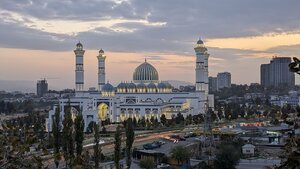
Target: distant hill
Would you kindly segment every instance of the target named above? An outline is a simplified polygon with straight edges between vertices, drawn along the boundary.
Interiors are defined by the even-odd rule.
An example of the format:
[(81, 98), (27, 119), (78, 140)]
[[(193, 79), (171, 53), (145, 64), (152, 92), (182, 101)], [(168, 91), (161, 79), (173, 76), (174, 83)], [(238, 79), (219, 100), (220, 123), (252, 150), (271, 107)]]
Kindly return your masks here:
[(14, 91), (31, 92), (35, 92), (36, 88), (36, 82), (32, 81), (15, 80), (0, 80), (0, 90), (10, 91)]
[(178, 88), (180, 87), (178, 86), (180, 86), (195, 85), (193, 83), (184, 81), (174, 80), (167, 80), (167, 82), (169, 82), (173, 87)]

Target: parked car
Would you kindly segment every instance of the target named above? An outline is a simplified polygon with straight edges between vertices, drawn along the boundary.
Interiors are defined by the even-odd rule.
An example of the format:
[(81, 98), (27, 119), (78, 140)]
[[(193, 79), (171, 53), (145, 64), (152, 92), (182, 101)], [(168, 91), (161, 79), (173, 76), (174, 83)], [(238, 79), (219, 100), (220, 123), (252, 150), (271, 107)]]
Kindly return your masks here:
[(161, 145), (165, 144), (165, 142), (160, 140), (161, 141), (154, 141), (153, 143)]
[(157, 143), (147, 143), (149, 144), (144, 144), (143, 147), (144, 149), (149, 150), (157, 148), (159, 148), (161, 145)]
[(162, 163), (158, 165), (157, 164), (157, 169), (169, 169), (172, 167), (168, 164)]

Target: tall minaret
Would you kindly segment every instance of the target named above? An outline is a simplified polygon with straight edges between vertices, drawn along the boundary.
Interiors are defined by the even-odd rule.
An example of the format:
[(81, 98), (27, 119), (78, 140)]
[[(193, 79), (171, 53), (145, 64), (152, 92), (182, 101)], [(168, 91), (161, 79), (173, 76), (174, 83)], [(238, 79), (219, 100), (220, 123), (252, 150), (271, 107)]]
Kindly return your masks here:
[(103, 86), (105, 83), (105, 63), (106, 55), (105, 57), (104, 52), (102, 49), (99, 51), (99, 55), (97, 56), (98, 60), (98, 90), (101, 91)]
[(204, 45), (203, 41), (200, 38), (197, 42), (196, 47), (194, 48), (196, 55), (196, 70), (195, 68), (196, 74), (196, 82), (195, 87), (196, 85), (196, 91), (204, 91), (206, 96), (207, 94), (208, 96), (208, 60), (209, 54), (207, 53), (207, 49)]
[(76, 91), (83, 91), (84, 89), (84, 75), (83, 62), (83, 58), (85, 51), (84, 49), (83, 51), (83, 46), (80, 42), (76, 44), (76, 49), (74, 51), (76, 58), (76, 62), (75, 79)]

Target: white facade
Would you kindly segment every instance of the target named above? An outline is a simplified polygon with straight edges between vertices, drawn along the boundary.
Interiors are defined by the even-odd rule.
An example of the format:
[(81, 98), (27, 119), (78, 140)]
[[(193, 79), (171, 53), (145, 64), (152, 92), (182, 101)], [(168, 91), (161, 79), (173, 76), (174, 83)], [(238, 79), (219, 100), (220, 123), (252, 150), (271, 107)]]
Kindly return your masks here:
[[(113, 87), (110, 83), (103, 84), (105, 80), (105, 56), (103, 51), (99, 51), (98, 62), (98, 82), (100, 91), (86, 91), (76, 90), (75, 96), (67, 99), (63, 98), (59, 100), (59, 105), (54, 106), (53, 110), (49, 111), (49, 115), (46, 121), (47, 128), (50, 132), (52, 128), (52, 123), (56, 108), (60, 109), (61, 122), (63, 120), (65, 108), (70, 105), (73, 117), (76, 117), (77, 112), (81, 111), (85, 122), (85, 131), (92, 120), (97, 123), (108, 119), (111, 122), (120, 122), (130, 117), (138, 119), (143, 118), (148, 119), (155, 118), (159, 121), (162, 114), (164, 114), (168, 120), (180, 113), (185, 117), (190, 114), (195, 115), (206, 112), (207, 106), (213, 108), (214, 106), (214, 100), (213, 95), (208, 95), (208, 80), (207, 61), (209, 54), (207, 54), (206, 49), (204, 53), (199, 52), (204, 49), (199, 46), (195, 48), (197, 54), (196, 65), (196, 92), (173, 92), (172, 87), (168, 82), (159, 82), (157, 69), (146, 61), (136, 68), (133, 74), (133, 79), (138, 82), (134, 83), (120, 83), (117, 87)], [(199, 62), (203, 63), (203, 67), (199, 67)]]
[(244, 144), (246, 145), (242, 146), (242, 152), (244, 155), (248, 155), (253, 156), (255, 152), (255, 146), (251, 144)]

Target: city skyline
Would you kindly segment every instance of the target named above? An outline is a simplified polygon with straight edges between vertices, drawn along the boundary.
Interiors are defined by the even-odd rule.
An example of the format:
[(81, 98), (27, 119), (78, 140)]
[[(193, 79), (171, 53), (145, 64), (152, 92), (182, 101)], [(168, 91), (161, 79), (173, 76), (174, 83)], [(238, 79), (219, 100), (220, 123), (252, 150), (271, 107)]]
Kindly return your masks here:
[[(160, 73), (161, 80), (171, 80), (178, 79), (189, 82), (194, 83), (194, 46), (200, 35), (210, 53), (209, 76), (215, 76), (219, 72), (229, 71), (232, 75), (232, 82), (238, 84), (247, 84), (260, 81), (260, 64), (267, 63), (274, 56), (279, 56), (297, 57), (300, 50), (300, 44), (299, 23), (295, 21), (299, 18), (298, 10), (299, 2), (290, 0), (288, 4), (280, 1), (253, 1), (249, 2), (231, 1), (230, 3), (189, 1), (185, 3), (155, 2), (150, 3), (146, 1), (89, 1), (90, 3), (73, 1), (44, 3), (33, 1), (8, 1), (0, 2), (0, 15), (1, 21), (0, 33), (1, 37), (0, 48), (2, 52), (0, 67), (0, 80), (16, 81), (15, 80), (35, 82), (44, 77), (48, 80), (50, 89), (74, 88), (74, 56), (73, 52), (76, 43), (80, 40), (83, 44), (86, 51), (85, 58), (85, 67), (86, 87), (97, 87), (97, 60), (98, 50), (103, 48), (107, 56), (107, 80), (114, 84), (125, 80), (132, 79), (133, 68), (143, 62), (145, 58), (156, 67)], [(277, 15), (278, 11), (290, 11), (283, 16)], [(178, 9), (182, 10), (189, 9), (182, 13), (178, 14)], [(299, 84), (299, 77), (296, 77), (296, 84)], [(265, 9), (264, 6), (271, 6)]]

